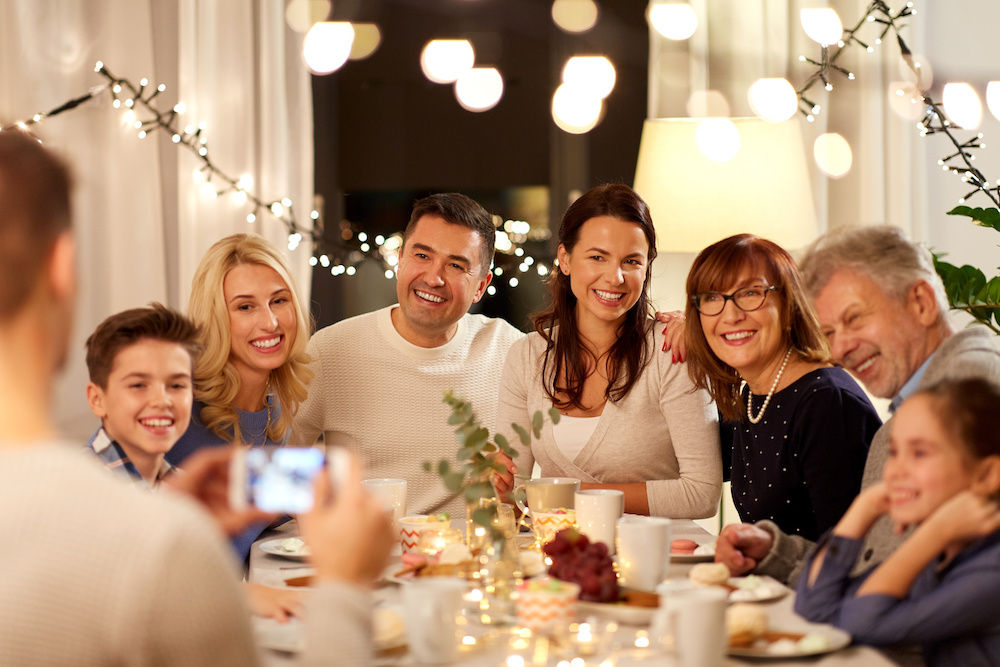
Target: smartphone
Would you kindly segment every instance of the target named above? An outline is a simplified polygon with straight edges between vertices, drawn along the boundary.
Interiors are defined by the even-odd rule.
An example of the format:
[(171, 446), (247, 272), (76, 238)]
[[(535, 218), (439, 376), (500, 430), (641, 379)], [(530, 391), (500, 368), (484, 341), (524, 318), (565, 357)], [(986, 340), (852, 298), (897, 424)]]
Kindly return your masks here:
[(323, 449), (311, 447), (263, 447), (250, 449), (238, 449), (231, 460), (229, 492), (230, 505), (235, 509), (245, 509), (252, 506), (266, 512), (286, 514), (297, 514), (309, 511), (314, 503), (313, 480), (326, 463), (335, 489), (343, 482), (348, 469), (349, 457), (347, 451), (340, 447), (330, 447), (325, 453)]

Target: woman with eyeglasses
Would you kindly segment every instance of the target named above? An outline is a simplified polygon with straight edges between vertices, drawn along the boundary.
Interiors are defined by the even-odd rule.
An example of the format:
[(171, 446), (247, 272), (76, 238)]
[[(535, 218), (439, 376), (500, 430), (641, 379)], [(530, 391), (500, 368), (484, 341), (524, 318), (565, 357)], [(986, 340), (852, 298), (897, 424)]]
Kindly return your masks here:
[[(519, 450), (515, 461), (499, 453), (496, 460), (507, 468), (493, 479), (498, 492), (505, 495), (514, 485), (514, 474), (530, 478), (534, 462), (538, 462), (542, 476), (572, 477), (581, 480), (581, 488), (622, 490), (625, 512), (681, 518), (705, 518), (715, 513), (721, 493), (721, 471), (716, 410), (705, 391), (695, 390), (683, 367), (661, 351), (665, 339), (652, 317), (649, 295), (651, 264), (656, 255), (655, 229), (647, 205), (631, 188), (621, 183), (596, 186), (577, 199), (565, 212), (559, 230), (558, 264), (549, 282), (550, 298), (547, 309), (534, 318), (535, 331), (511, 346), (501, 379), (496, 425)], [(536, 410), (544, 413), (555, 405), (561, 415), (557, 426), (546, 420), (530, 446), (520, 446), (510, 424), (529, 425)]]
[(866, 395), (844, 370), (831, 364), (828, 347), (814, 311), (802, 287), (798, 270), (789, 254), (773, 242), (745, 233), (722, 240), (700, 252), (687, 278), (686, 332), (688, 374), (697, 387), (708, 390), (719, 408), (724, 467), (730, 468), (733, 500), (743, 522), (759, 522), (764, 530), (771, 521), (784, 532), (814, 540), (839, 520), (859, 491), (868, 447), (881, 422)]

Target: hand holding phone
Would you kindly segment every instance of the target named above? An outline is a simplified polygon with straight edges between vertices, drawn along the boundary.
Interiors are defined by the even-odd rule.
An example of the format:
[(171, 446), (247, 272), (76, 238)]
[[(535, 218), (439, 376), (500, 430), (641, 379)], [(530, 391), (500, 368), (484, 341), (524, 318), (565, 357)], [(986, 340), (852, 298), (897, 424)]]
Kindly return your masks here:
[(236, 510), (254, 506), (262, 511), (285, 514), (299, 514), (310, 510), (314, 503), (313, 481), (326, 462), (334, 492), (347, 476), (349, 461), (346, 450), (332, 446), (326, 454), (322, 449), (311, 447), (264, 447), (249, 449), (238, 449), (232, 458), (229, 493), (231, 506)]

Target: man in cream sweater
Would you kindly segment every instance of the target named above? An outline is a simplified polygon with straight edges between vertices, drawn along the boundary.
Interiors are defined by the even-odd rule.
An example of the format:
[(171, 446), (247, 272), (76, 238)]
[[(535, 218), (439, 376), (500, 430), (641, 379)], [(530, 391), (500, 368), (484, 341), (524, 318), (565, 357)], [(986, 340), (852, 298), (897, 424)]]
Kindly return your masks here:
[(296, 415), (291, 443), (312, 444), (322, 432), (325, 443), (346, 445), (363, 452), (370, 477), (402, 478), (408, 480), (408, 514), (450, 512), (453, 516), (465, 514), (464, 501), (449, 494), (437, 474), (423, 471), (423, 461), (454, 460), (457, 445), (442, 394), (448, 389), (472, 404), (483, 425), (494, 432), (500, 375), (508, 349), (523, 334), (505, 321), (467, 313), (471, 305), (482, 298), (492, 277), (490, 269), (494, 251), (495, 227), (489, 213), (478, 203), (459, 193), (442, 193), (417, 201), (404, 234), (397, 275), (397, 305), (338, 322), (315, 333), (308, 346), (315, 376), (309, 387), (309, 396)]
[[(0, 410), (0, 504), (4, 509), (4, 548), (0, 554), (0, 655), (1, 665), (258, 665), (247, 609), (239, 589), (236, 565), (220, 531), (202, 507), (175, 493), (148, 494), (110, 475), (82, 452), (81, 444), (62, 441), (53, 426), (50, 398), (55, 378), (66, 358), (76, 287), (74, 244), (70, 221), (69, 174), (65, 166), (34, 139), (15, 131), (0, 131), (0, 387), (4, 387)], [(368, 596), (364, 588), (384, 566), (392, 538), (388, 521), (377, 502), (364, 491), (358, 466), (332, 506), (325, 477), (317, 484), (318, 508), (300, 517), (304, 536), (313, 550), (320, 585), (306, 601), (308, 646), (303, 663), (352, 666), (369, 664), (372, 650)], [(226, 453), (221, 450), (193, 463), (179, 489), (205, 501), (217, 474), (226, 470)], [(230, 530), (257, 516), (234, 514), (216, 503), (216, 519), (230, 519)]]

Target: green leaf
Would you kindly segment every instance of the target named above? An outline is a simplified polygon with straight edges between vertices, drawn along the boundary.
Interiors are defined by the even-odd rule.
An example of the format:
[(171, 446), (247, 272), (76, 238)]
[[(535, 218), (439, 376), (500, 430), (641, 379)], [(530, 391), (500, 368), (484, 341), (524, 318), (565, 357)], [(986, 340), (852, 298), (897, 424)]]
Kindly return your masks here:
[(454, 411), (449, 417), (447, 421), (448, 425), (457, 425), (463, 422), (462, 416)]
[(551, 407), (548, 412), (550, 419), (553, 425), (558, 424), (561, 416), (557, 408)]
[(543, 423), (543, 416), (541, 411), (536, 411), (533, 416), (531, 428), (535, 438), (537, 439), (541, 437), (541, 430)]
[(487, 429), (483, 427), (479, 427), (470, 433), (466, 441), (466, 446), (479, 450), (488, 440), (489, 434)]
[(494, 439), (495, 442), (501, 451), (505, 451), (509, 446), (507, 439), (501, 434), (497, 434)]
[(483, 445), (481, 451), (488, 453), (491, 453), (497, 451), (497, 446), (492, 443), (487, 442), (487, 443)]
[(466, 461), (470, 459), (475, 455), (476, 451), (474, 448), (463, 446), (458, 449), (456, 456), (456, 460), (460, 462)]
[(465, 492), (466, 500), (470, 503), (474, 503), (479, 500), (485, 498), (492, 498), (495, 494), (491, 484), (487, 483), (476, 483), (468, 487)]
[(449, 475), (450, 467), (449, 462), (446, 460), (440, 460), (438, 467), (438, 472), (441, 477), (445, 477), (448, 473)]
[(519, 438), (523, 445), (528, 446), (530, 445), (530, 437), (528, 433), (524, 428), (517, 424), (511, 424), (512, 427), (519, 437)]
[(428, 472), (431, 471), (432, 467), (432, 463), (429, 461), (424, 461), (423, 464), (423, 469)]
[(971, 208), (967, 206), (957, 206), (946, 214), (951, 215), (959, 215), (972, 218), (973, 223), (982, 226), (992, 228), (1000, 232), (1000, 211), (996, 208)]
[(442, 476), (446, 487), (450, 493), (457, 493), (461, 491), (465, 481), (465, 477), (461, 473), (451, 472)]
[(492, 522), (495, 510), (495, 508), (489, 507), (482, 507), (473, 511), (472, 515), (472, 519), (475, 524), (482, 526), (488, 529), (492, 529)]

